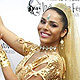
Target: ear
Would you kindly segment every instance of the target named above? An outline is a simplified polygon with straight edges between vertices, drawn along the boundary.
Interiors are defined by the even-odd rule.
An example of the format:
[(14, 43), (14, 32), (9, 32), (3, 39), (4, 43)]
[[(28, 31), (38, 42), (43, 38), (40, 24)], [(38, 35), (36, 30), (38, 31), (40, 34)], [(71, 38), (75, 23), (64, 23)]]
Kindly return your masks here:
[(60, 36), (63, 37), (66, 35), (67, 31), (67, 29), (63, 30), (65, 31), (62, 31)]

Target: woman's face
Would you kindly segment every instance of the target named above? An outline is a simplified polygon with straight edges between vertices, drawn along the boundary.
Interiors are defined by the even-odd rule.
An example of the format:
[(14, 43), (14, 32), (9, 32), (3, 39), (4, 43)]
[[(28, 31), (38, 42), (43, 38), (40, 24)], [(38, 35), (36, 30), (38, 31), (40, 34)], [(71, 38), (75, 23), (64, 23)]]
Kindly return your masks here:
[(61, 16), (55, 11), (50, 9), (51, 10), (48, 10), (43, 14), (40, 22), (38, 26), (38, 31), (40, 39), (41, 45), (50, 46), (56, 46), (58, 44), (62, 33), (63, 23), (61, 20)]

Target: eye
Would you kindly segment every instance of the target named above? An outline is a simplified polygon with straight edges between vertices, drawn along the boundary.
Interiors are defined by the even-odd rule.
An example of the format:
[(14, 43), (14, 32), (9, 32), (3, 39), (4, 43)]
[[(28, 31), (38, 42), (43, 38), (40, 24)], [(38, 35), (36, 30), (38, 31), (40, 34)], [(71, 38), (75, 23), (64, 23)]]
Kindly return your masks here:
[(53, 23), (49, 25), (52, 27), (57, 27), (57, 25)]
[(42, 19), (40, 22), (43, 24), (46, 24), (46, 21)]

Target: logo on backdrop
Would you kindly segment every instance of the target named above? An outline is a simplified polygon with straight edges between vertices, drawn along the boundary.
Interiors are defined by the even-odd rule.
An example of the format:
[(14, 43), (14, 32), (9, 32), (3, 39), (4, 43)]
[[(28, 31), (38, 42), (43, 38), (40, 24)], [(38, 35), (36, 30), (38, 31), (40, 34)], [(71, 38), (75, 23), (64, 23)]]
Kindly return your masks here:
[(28, 6), (28, 12), (29, 12), (34, 15), (37, 16), (39, 16), (41, 11), (41, 5), (39, 1), (37, 0), (30, 0)]
[[(42, 13), (41, 12), (45, 12), (45, 10), (46, 10), (53, 5), (51, 4), (53, 3), (46, 4), (45, 2), (41, 2), (38, 0), (30, 0), (28, 4), (28, 12), (29, 12), (34, 15), (37, 16), (38, 16)], [(41, 10), (42, 10), (43, 11), (41, 11)]]
[(15, 52), (13, 49), (2, 40), (1, 39), (0, 43), (3, 49), (6, 53), (14, 54)]
[[(55, 1), (62, 1), (63, 2), (63, 0), (53, 0), (53, 1), (51, 0), (52, 2), (50, 2), (50, 0), (41, 2), (39, 0), (30, 0), (28, 5), (28, 12), (29, 12), (34, 15), (33, 15), (38, 16), (41, 14), (41, 12), (45, 12), (45, 10), (53, 6), (52, 5), (55, 3)], [(76, 2), (74, 2), (73, 0), (71, 0), (69, 2), (71, 2), (70, 4), (67, 4), (67, 2), (65, 2), (65, 5), (66, 5), (71, 8), (73, 13), (73, 12), (75, 17), (79, 17), (80, 16), (80, 5), (77, 5), (77, 3), (76, 2), (78, 2), (78, 0), (75, 0)], [(68, 0), (65, 0), (65, 1), (68, 1)], [(54, 3), (52, 4), (52, 3)], [(71, 1), (72, 1), (72, 2)], [(46, 3), (47, 2), (47, 3)]]

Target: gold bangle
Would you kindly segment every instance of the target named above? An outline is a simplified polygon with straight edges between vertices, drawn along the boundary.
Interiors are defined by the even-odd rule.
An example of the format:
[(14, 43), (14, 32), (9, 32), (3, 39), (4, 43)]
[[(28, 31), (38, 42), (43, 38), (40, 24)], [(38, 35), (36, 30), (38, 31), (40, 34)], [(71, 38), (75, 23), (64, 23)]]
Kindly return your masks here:
[(0, 61), (1, 67), (11, 66), (10, 65), (10, 63), (5, 52), (6, 51), (0, 51)]

